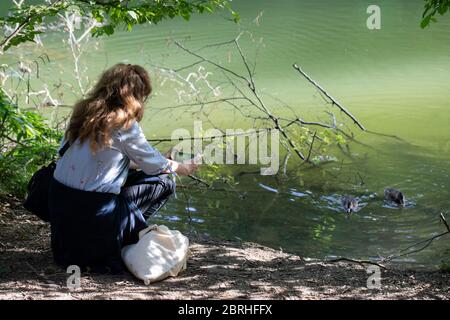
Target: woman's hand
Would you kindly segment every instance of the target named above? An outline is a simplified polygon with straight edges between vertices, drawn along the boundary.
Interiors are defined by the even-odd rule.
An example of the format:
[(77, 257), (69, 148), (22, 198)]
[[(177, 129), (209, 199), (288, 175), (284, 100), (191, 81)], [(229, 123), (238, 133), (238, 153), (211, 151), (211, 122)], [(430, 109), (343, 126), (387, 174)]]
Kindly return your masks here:
[(172, 147), (162, 155), (164, 156), (164, 157), (170, 160), (174, 160), (174, 157), (175, 155), (179, 150), (174, 147)]
[(184, 163), (176, 162), (178, 161), (169, 160), (170, 166), (175, 173), (182, 176), (187, 176), (194, 173), (198, 168), (199, 165), (193, 162)]
[(187, 176), (193, 174), (198, 168), (198, 164), (192, 163), (181, 163), (179, 167), (178, 174)]

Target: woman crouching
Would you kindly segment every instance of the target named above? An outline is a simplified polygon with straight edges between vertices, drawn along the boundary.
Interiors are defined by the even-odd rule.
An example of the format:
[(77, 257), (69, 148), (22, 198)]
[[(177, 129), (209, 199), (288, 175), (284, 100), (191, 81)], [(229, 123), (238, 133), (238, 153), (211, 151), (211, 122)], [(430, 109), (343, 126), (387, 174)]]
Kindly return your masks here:
[(163, 206), (175, 189), (175, 184), (172, 174), (189, 175), (197, 169), (197, 165), (193, 163), (179, 163), (166, 158), (148, 143), (139, 125), (144, 113), (144, 104), (152, 90), (149, 76), (145, 69), (137, 65), (117, 64), (105, 72), (88, 96), (76, 103), (62, 144), (63, 156), (58, 160), (53, 180), (50, 187), (49, 200), (51, 231), (51, 245), (55, 262), (62, 266), (77, 265), (83, 270), (118, 273), (125, 269), (121, 259), (121, 250), (123, 246), (138, 242), (138, 232), (147, 227), (146, 220)]

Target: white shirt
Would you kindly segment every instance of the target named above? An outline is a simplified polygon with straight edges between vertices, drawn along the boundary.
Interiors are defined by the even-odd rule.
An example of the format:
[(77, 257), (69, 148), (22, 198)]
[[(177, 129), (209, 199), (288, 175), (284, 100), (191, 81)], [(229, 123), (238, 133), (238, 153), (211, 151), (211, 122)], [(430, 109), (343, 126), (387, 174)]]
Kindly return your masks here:
[[(85, 140), (82, 145), (78, 140), (68, 148), (63, 157), (57, 161), (54, 177), (57, 181), (69, 187), (76, 189), (95, 192), (102, 192), (119, 194), (121, 187), (125, 182), (128, 174), (130, 160), (137, 164), (139, 168), (149, 175), (155, 175), (160, 173), (169, 167), (169, 162), (162, 154), (151, 146), (146, 139), (138, 123), (134, 122), (130, 129), (126, 130), (117, 130), (112, 133), (112, 143), (111, 147), (98, 150), (94, 155), (89, 146), (90, 140)], [(62, 146), (66, 143), (63, 140)]]

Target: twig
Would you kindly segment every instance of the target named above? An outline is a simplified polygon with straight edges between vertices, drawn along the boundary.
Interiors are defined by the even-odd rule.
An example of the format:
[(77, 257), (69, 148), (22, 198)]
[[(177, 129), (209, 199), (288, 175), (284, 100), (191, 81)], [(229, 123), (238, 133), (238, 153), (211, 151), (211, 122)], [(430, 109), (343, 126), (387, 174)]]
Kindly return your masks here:
[(225, 178), (224, 180), (223, 178), (223, 182), (228, 185), (233, 192), (235, 192), (240, 200), (244, 200), (245, 198), (245, 194), (246, 193), (242, 194), (228, 181), (229, 180)]
[(196, 181), (205, 185), (209, 188), (211, 185), (209, 183), (202, 179), (191, 174), (189, 175), (188, 176), (188, 177), (195, 181)]
[[(342, 257), (344, 258), (340, 258), (331, 260), (327, 260), (327, 262), (335, 262), (344, 261), (355, 262), (360, 264), (364, 264), (364, 263), (377, 265), (382, 268), (387, 269), (382, 263), (388, 262), (401, 257), (422, 251), (423, 250), (430, 246), (433, 241), (445, 235), (450, 234), (450, 229), (448, 224), (445, 218), (441, 212), (440, 218), (444, 223), (446, 227), (447, 231), (427, 239), (420, 241), (409, 246), (403, 249), (399, 250), (397, 255), (391, 255), (387, 257), (382, 259), (378, 262), (374, 262), (366, 260), (358, 260)], [(425, 242), (425, 245), (416, 250), (408, 251), (409, 250)]]
[(301, 125), (306, 125), (317, 126), (330, 129), (331, 129), (335, 128), (327, 124), (319, 122), (314, 122), (306, 121), (302, 120), (304, 119), (299, 118), (292, 120), (285, 119), (281, 119), (279, 120), (289, 121), (291, 121), (284, 126), (287, 127), (288, 127), (295, 123), (297, 123)]
[(338, 102), (329, 94), (314, 80), (308, 75), (296, 64), (292, 66), (320, 91), (336, 106), (349, 117), (350, 117), (353, 121), (360, 129), (364, 131), (366, 130), (364, 126), (344, 107)]
[(337, 145), (338, 149), (342, 152), (342, 154), (349, 158), (353, 160), (354, 158), (348, 150), (344, 150), (342, 146), (340, 146), (342, 145), (338, 143)]
[(420, 241), (409, 246), (399, 251), (399, 253), (405, 252), (412, 248), (413, 248), (421, 244), (425, 243), (427, 244), (418, 250), (414, 250), (400, 255), (393, 255), (389, 256), (386, 258), (382, 259), (383, 262), (392, 260), (409, 254), (418, 252), (423, 250), (429, 246), (434, 240), (439, 238), (450, 233), (449, 230), (445, 232), (437, 235), (427, 239)]
[[(180, 48), (186, 52), (205, 62), (210, 64), (226, 73), (230, 74), (239, 79), (245, 81), (248, 87), (257, 101), (257, 103), (251, 102), (254, 106), (267, 115), (268, 119), (274, 123), (274, 127), (279, 130), (281, 134), (287, 141), (290, 146), (295, 152), (302, 160), (306, 161), (306, 159), (302, 152), (299, 150), (288, 134), (280, 123), (279, 118), (275, 117), (269, 109), (265, 104), (261, 97), (256, 88), (251, 70), (247, 60), (241, 49), (241, 48), (238, 42), (240, 35), (234, 39), (234, 43), (238, 51), (242, 61), (246, 69), (248, 74), (248, 79), (246, 76), (239, 74), (234, 71), (219, 64), (207, 58), (202, 56), (195, 52), (185, 47), (181, 44), (175, 40), (175, 44)], [(244, 96), (246, 94), (241, 94)]]
[(287, 173), (287, 169), (288, 161), (291, 155), (291, 154), (288, 149), (288, 151), (286, 153), (283, 163), (283, 171), (282, 171), (285, 176)]
[[(386, 262), (405, 256), (422, 251), (428, 247), (434, 240), (446, 234), (448, 234), (448, 232), (446, 232), (439, 235), (426, 240), (421, 242), (427, 242), (424, 246), (418, 249), (407, 252), (402, 254), (394, 255), (393, 255), (381, 260), (382, 262)], [(417, 244), (414, 245), (409, 247), (413, 247), (419, 245)]]
[(450, 228), (443, 214), (444, 213), (440, 213), (440, 218), (442, 222), (443, 222), (446, 227), (448, 232), (450, 233)]
[(316, 133), (315, 131), (310, 145), (310, 146), (308, 154), (306, 161), (309, 162), (309, 161), (313, 147), (314, 142), (316, 137)]
[(360, 260), (342, 257), (340, 258), (329, 260), (325, 260), (325, 262), (333, 262), (331, 263), (345, 261), (350, 262), (357, 263), (361, 265), (368, 264), (379, 266), (381, 268), (388, 270), (388, 268), (383, 265), (379, 263), (368, 260)]
[[(194, 62), (177, 68), (177, 69), (158, 68), (166, 72), (170, 72), (171, 76), (175, 76), (174, 81), (189, 85), (196, 95), (201, 91), (189, 81), (191, 74), (186, 79), (177, 73), (178, 72), (204, 63), (209, 65), (216, 69), (223, 74), (226, 80), (226, 84), (231, 85), (234, 92), (231, 97), (218, 99), (218, 98), (190, 103), (184, 103), (168, 108), (159, 108), (159, 111), (187, 107), (198, 106), (203, 115), (203, 108), (209, 105), (224, 103), (231, 106), (245, 117), (251, 119), (255, 122), (260, 121), (271, 124), (271, 128), (261, 129), (267, 131), (277, 129), (281, 135), (281, 141), (284, 141), (289, 150), (296, 154), (305, 164), (311, 163), (310, 159), (315, 150), (312, 149), (321, 147), (314, 140), (323, 141), (317, 134), (313, 139), (311, 145), (301, 146), (297, 145), (296, 137), (292, 132), (288, 131), (288, 127), (295, 124), (302, 126), (317, 126), (341, 132), (336, 123), (332, 124), (302, 120), (296, 114), (294, 119), (287, 119), (280, 117), (273, 113), (270, 106), (264, 100), (265, 95), (258, 89), (254, 76), (255, 65), (249, 61), (241, 47), (239, 40), (244, 32), (242, 32), (232, 40), (204, 46), (196, 50), (185, 46), (176, 40), (174, 44), (180, 49), (194, 58)], [(242, 71), (233, 69), (223, 65), (219, 62), (202, 54), (201, 50), (208, 47), (222, 45), (232, 45), (237, 52), (240, 61), (244, 68)], [(307, 75), (296, 65), (294, 65), (306, 78), (318, 88), (322, 98), (326, 101), (335, 105), (358, 125), (362, 130), (366, 130), (357, 119), (345, 108), (333, 98), (319, 85)], [(206, 137), (190, 137), (185, 139), (189, 140), (223, 138), (230, 135), (222, 135), (224, 136)], [(165, 142), (169, 142), (173, 139), (163, 138), (154, 138), (147, 141), (156, 143)], [(258, 111), (262, 113), (255, 115), (250, 115), (249, 110)], [(303, 153), (303, 149), (310, 149), (306, 157)], [(239, 100), (243, 101), (239, 107)], [(243, 111), (244, 103), (246, 112)], [(342, 133), (348, 138), (348, 134)]]
[(180, 48), (190, 54), (200, 59), (205, 62), (209, 63), (220, 69), (229, 73), (242, 80), (246, 81), (249, 85), (251, 84), (248, 80), (248, 79), (241, 75), (225, 67), (224, 67), (217, 63), (194, 52), (187, 48), (177, 41), (175, 41), (175, 44)]
[(189, 103), (176, 105), (171, 107), (165, 107), (153, 108), (156, 110), (164, 110), (181, 108), (188, 107), (203, 106), (205, 105), (226, 102), (230, 100), (247, 100), (247, 98), (245, 97), (229, 97), (231, 98), (226, 98), (213, 100), (207, 101), (201, 101), (193, 103)]
[[(268, 127), (270, 128), (265, 128), (253, 131), (254, 132), (249, 132), (227, 133), (220, 135), (211, 136), (199, 137), (179, 137), (178, 141), (179, 140), (207, 140), (212, 139), (229, 137), (236, 136), (248, 136), (261, 133), (264, 132), (270, 131), (276, 129)], [(150, 139), (147, 139), (148, 142), (171, 142), (178, 139), (166, 138), (154, 138)]]

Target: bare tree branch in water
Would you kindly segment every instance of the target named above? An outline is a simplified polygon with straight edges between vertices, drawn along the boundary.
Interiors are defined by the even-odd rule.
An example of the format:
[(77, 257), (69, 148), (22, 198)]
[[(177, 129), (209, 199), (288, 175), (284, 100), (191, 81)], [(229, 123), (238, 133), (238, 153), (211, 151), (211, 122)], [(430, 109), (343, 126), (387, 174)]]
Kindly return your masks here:
[[(171, 107), (159, 108), (157, 112), (188, 109), (193, 114), (197, 112), (204, 116), (207, 107), (211, 108), (219, 106), (230, 106), (244, 119), (251, 120), (259, 126), (266, 124), (262, 131), (278, 130), (283, 140), (291, 151), (305, 163), (313, 164), (312, 155), (318, 152), (314, 145), (314, 140), (323, 141), (318, 132), (313, 132), (306, 129), (308, 127), (320, 127), (326, 130), (333, 131), (337, 134), (343, 134), (347, 137), (353, 137), (337, 125), (336, 117), (332, 117), (333, 123), (327, 123), (319, 121), (308, 121), (296, 115), (292, 118), (279, 116), (275, 113), (266, 101), (264, 92), (259, 89), (254, 76), (256, 68), (249, 61), (240, 44), (240, 39), (244, 33), (242, 31), (235, 39), (215, 44), (203, 45), (200, 49), (194, 50), (177, 41), (173, 42), (181, 51), (193, 57), (194, 61), (175, 68), (155, 67), (172, 78), (175, 83), (184, 84), (194, 92), (194, 101), (184, 101)], [(201, 52), (206, 48), (218, 47), (229, 46), (236, 52), (243, 70), (242, 72), (234, 70)], [(220, 88), (228, 86), (232, 94), (217, 98), (218, 86), (213, 86), (206, 78), (210, 72), (205, 72), (203, 65), (207, 65), (222, 74), (226, 80)], [(196, 84), (200, 79), (204, 81), (214, 96), (211, 100), (207, 94), (199, 95), (200, 91)], [(346, 116), (362, 127), (359, 121), (346, 109), (333, 99), (332, 100)], [(192, 72), (186, 77), (181, 75), (181, 71), (188, 72), (194, 67), (199, 69), (198, 73)], [(152, 142), (170, 142), (169, 138), (156, 138), (148, 140)], [(202, 139), (219, 138), (215, 137), (193, 137), (190, 139)], [(330, 97), (325, 91), (324, 96)], [(195, 84), (191, 81), (195, 77)], [(186, 93), (182, 89), (180, 93)], [(308, 153), (304, 155), (303, 150)], [(197, 108), (195, 112), (192, 108)]]
[(196, 176), (191, 174), (192, 175), (188, 175), (188, 177), (195, 181), (204, 185), (209, 188), (211, 185), (209, 183), (202, 179)]
[(351, 118), (356, 125), (362, 130), (364, 131), (366, 130), (364, 126), (343, 106), (335, 99), (313, 79), (301, 69), (301, 67), (294, 63), (293, 67), (311, 83), (322, 93), (329, 99), (332, 104), (336, 106), (350, 118)]
[(450, 233), (450, 229), (449, 225), (446, 220), (443, 214), (444, 213), (440, 213), (440, 218), (441, 220), (444, 224), (448, 232)]
[[(278, 118), (273, 115), (262, 99), (256, 88), (254, 80), (253, 74), (250, 69), (247, 59), (243, 53), (238, 41), (240, 34), (233, 42), (238, 50), (239, 54), (247, 72), (247, 76), (242, 75), (211, 60), (198, 54), (191, 50), (185, 47), (180, 43), (176, 41), (175, 42), (176, 45), (188, 53), (198, 58), (202, 61), (210, 64), (226, 73), (239, 79), (244, 81), (253, 94), (257, 101), (257, 103), (253, 102), (252, 103), (257, 109), (261, 111), (273, 122), (274, 128), (279, 130), (282, 135), (288, 142), (291, 147), (295, 152), (302, 160), (306, 161), (306, 159), (302, 152), (298, 149), (291, 137), (289, 136), (281, 125)], [(247, 99), (251, 102), (253, 100)]]
[[(254, 133), (245, 132), (239, 133), (226, 133), (219, 135), (208, 136), (200, 137), (194, 137), (180, 138), (180, 140), (208, 140), (218, 138), (222, 138), (234, 136), (247, 136), (256, 133), (256, 134), (273, 130), (276, 130), (273, 128), (263, 128), (258, 130), (257, 131), (256, 129)], [(174, 140), (171, 138), (165, 137), (163, 138), (155, 138), (147, 139), (147, 141), (152, 142), (170, 142)]]
[(311, 155), (311, 153), (314, 143), (315, 140), (317, 135), (317, 132), (314, 132), (314, 133), (311, 144), (310, 145), (310, 146), (307, 158), (307, 161), (308, 163)]

